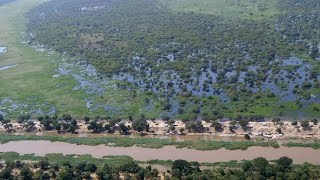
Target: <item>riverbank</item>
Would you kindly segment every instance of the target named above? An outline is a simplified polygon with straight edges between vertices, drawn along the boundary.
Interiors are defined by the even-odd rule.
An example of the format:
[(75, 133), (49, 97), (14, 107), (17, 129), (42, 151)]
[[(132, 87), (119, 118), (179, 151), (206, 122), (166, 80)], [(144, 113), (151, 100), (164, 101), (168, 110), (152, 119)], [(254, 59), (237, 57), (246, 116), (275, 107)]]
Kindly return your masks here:
[(239, 149), (244, 150), (250, 147), (254, 146), (269, 147), (278, 148), (279, 144), (275, 141), (235, 141), (231, 142), (223, 141), (207, 141), (203, 140), (191, 141), (177, 141), (170, 139), (164, 139), (143, 137), (139, 137), (133, 138), (124, 136), (122, 137), (113, 137), (115, 136), (107, 137), (63, 137), (63, 135), (45, 135), (41, 136), (33, 135), (19, 135), (5, 134), (1, 134), (0, 139), (1, 144), (7, 143), (11, 141), (19, 141), (30, 140), (35, 141), (44, 140), (54, 142), (63, 142), (80, 145), (89, 145), (93, 146), (100, 145), (106, 145), (116, 147), (130, 147), (134, 146), (148, 148), (161, 148), (165, 146), (174, 146), (178, 148), (187, 148), (205, 151), (206, 150), (215, 150), (223, 148), (230, 150), (234, 150)]

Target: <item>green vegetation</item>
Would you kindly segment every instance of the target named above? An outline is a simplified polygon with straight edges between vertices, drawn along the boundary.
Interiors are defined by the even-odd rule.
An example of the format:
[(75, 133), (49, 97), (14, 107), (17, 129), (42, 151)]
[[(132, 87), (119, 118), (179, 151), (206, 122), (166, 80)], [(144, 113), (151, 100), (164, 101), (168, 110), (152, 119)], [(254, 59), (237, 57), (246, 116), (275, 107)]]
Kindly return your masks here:
[(259, 1), (255, 0), (197, 0), (159, 0), (164, 4), (172, 9), (172, 10), (182, 12), (190, 12), (206, 14), (213, 15), (225, 16), (234, 18), (247, 19), (260, 19), (271, 18), (280, 13), (277, 7), (278, 0)]
[[(66, 75), (56, 78), (52, 77), (57, 74), (57, 69), (64, 63), (69, 63), (74, 60), (65, 60), (65, 58), (57, 53), (53, 54), (39, 51), (39, 47), (33, 48), (22, 43), (27, 41), (24, 35), (26, 31), (24, 14), (32, 8), (45, 2), (45, 0), (28, 0), (26, 1), (18, 0), (7, 6), (1, 6), (0, 17), (0, 46), (7, 46), (8, 52), (0, 55), (0, 67), (8, 65), (17, 64), (14, 68), (0, 71), (0, 82), (1, 86), (0, 91), (0, 114), (3, 112), (9, 117), (17, 118), (20, 114), (29, 113), (33, 115), (48, 114), (57, 114), (61, 115), (65, 113), (73, 114), (77, 118), (87, 116), (104, 115), (110, 112), (110, 116), (123, 117), (130, 115), (139, 115), (144, 110), (146, 98), (153, 98), (143, 93), (135, 91), (131, 92), (116, 88), (117, 81), (110, 81), (108, 85), (104, 85), (107, 89), (105, 94), (101, 95), (87, 95), (83, 89), (76, 91), (73, 88), (79, 84), (72, 76), (73, 74)], [(84, 98), (93, 97), (96, 105), (103, 104), (107, 104), (111, 107), (118, 107), (122, 112), (106, 111), (102, 106), (91, 112), (87, 107)], [(150, 117), (156, 116), (160, 113), (155, 110), (153, 111), (145, 111), (144, 113)], [(77, 65), (73, 65), (70, 70), (78, 73)], [(158, 101), (153, 104), (158, 107)]]
[(312, 143), (304, 143), (294, 142), (290, 142), (283, 144), (284, 146), (293, 147), (309, 147), (315, 149), (320, 149), (320, 141), (316, 140)]
[(0, 139), (0, 143), (6, 143), (12, 141), (35, 140), (47, 140), (53, 142), (63, 142), (75, 144), (94, 145), (99, 145), (103, 144), (111, 146), (128, 147), (134, 146), (149, 148), (159, 148), (170, 145), (179, 148), (187, 148), (201, 150), (216, 150), (222, 148), (233, 150), (240, 149), (244, 150), (252, 146), (272, 147), (276, 148), (280, 147), (276, 141), (264, 142), (256, 142), (252, 141), (236, 142), (212, 141), (205, 141), (203, 140), (178, 142), (173, 140), (166, 139), (152, 138), (145, 138), (115, 137), (103, 137), (99, 138), (81, 137), (73, 137), (51, 136), (47, 135), (43, 136), (27, 135), (22, 135), (24, 136), (17, 135), (1, 134)]
[[(49, 1), (35, 0), (22, 1), (17, 0), (8, 6), (1, 6), (0, 17), (0, 45), (8, 47), (8, 52), (0, 55), (0, 66), (19, 64), (13, 68), (1, 71), (0, 107), (1, 113), (14, 118), (25, 112), (33, 115), (70, 113), (77, 118), (87, 116), (107, 116), (114, 119), (132, 117), (137, 120), (143, 113), (147, 119), (163, 117), (194, 120), (200, 117), (207, 120), (214, 120), (226, 117), (234, 119), (254, 119), (262, 117), (288, 116), (293, 118), (303, 116), (320, 116), (319, 99), (319, 50), (317, 45), (319, 30), (319, 13), (316, 0), (301, 2), (297, 0), (212, 0), (183, 0), (179, 1), (157, 0), (118, 1), (84, 0)], [(97, 76), (93, 70), (87, 70), (87, 64), (92, 64), (99, 71)]]
[(88, 155), (72, 155), (54, 154), (48, 154), (42, 157), (40, 156), (36, 156), (32, 154), (19, 155), (18, 153), (12, 152), (5, 152), (7, 153), (2, 153), (0, 154), (0, 158), (1, 160), (10, 161), (17, 161), (15, 160), (24, 161), (39, 161), (44, 159), (50, 161), (50, 162), (55, 164), (62, 165), (66, 162), (68, 162), (74, 165), (80, 162), (90, 162), (96, 164), (97, 166), (101, 166), (105, 164), (108, 164), (109, 166), (118, 167), (129, 162), (131, 162), (134, 160), (130, 157), (126, 156), (109, 156), (102, 159), (93, 158), (92, 156)]
[(189, 179), (233, 179), (237, 180), (248, 179), (299, 179), (303, 180), (314, 179), (319, 179), (319, 174), (320, 170), (319, 166), (306, 163), (301, 165), (292, 165), (292, 159), (286, 157), (282, 157), (272, 162), (267, 161), (265, 158), (259, 157), (251, 161), (235, 162), (231, 162), (224, 164), (227, 166), (220, 166), (218, 165), (211, 169), (206, 167), (202, 171), (199, 166), (203, 166), (197, 162), (190, 162), (183, 160), (177, 160), (168, 162), (168, 172), (162, 172), (157, 169), (150, 166), (143, 168), (131, 159), (127, 157), (109, 157), (106, 159), (96, 159), (89, 156), (64, 156), (60, 154), (50, 154), (42, 157), (31, 155), (20, 155), (11, 152), (0, 154), (0, 179), (26, 179), (30, 180), (37, 179), (43, 180), (56, 179), (60, 180), (79, 179), (91, 179), (95, 177), (101, 180), (132, 179), (142, 180), (147, 179), (160, 179), (164, 177), (166, 180)]
[[(151, 1), (147, 0), (106, 2), (99, 0), (92, 1), (84, 0), (79, 1), (69, 0), (62, 2), (54, 0), (37, 7), (28, 13), (28, 31), (33, 35), (29, 38), (33, 44), (40, 43), (59, 52), (94, 65), (101, 74), (117, 80), (117, 85), (120, 91), (103, 95), (99, 102), (118, 104), (121, 109), (116, 112), (106, 112), (111, 114), (130, 115), (136, 116), (137, 112), (144, 113), (150, 118), (163, 116), (193, 119), (206, 116), (212, 118), (246, 116), (287, 116), (296, 112), (305, 112), (305, 116), (317, 116), (320, 112), (313, 104), (318, 101), (317, 83), (319, 79), (319, 52), (316, 38), (319, 31), (317, 1), (300, 2), (296, 0), (279, 1), (275, 0), (264, 1), (260, 0), (225, 0), (203, 1), (194, 0), (172, 1), (163, 0)], [(133, 92), (143, 92), (144, 104)], [(124, 99), (128, 106), (121, 105)], [(42, 12), (46, 12), (43, 19)], [(128, 98), (121, 98), (123, 94)], [(291, 103), (298, 103), (295, 107)], [(103, 108), (100, 113), (104, 113)], [(214, 108), (214, 113), (210, 112)]]
[[(52, 62), (59, 60), (56, 56), (49, 57), (44, 53), (36, 52), (33, 48), (26, 46), (21, 43), (24, 39), (21, 35), (21, 33), (26, 31), (24, 14), (33, 7), (45, 2), (41, 0), (29, 0), (25, 1), (15, 1), (9, 6), (1, 6), (0, 9), (0, 44), (8, 47), (8, 52), (5, 54), (0, 56), (0, 66), (15, 64), (19, 64), (12, 69), (0, 71), (0, 83), (2, 88), (0, 88), (0, 102), (6, 97), (16, 102), (21, 106), (14, 110), (12, 116), (17, 117), (20, 112), (29, 112), (31, 107), (35, 108), (42, 108), (47, 113), (51, 107), (55, 107), (62, 111), (78, 114), (88, 113), (82, 104), (81, 98), (84, 97), (83, 92), (74, 92), (70, 94), (67, 92), (72, 89), (75, 82), (69, 77), (62, 78), (58, 80), (51, 78), (57, 66), (58, 65)], [(65, 84), (64, 88), (56, 88), (60, 84)], [(1, 104), (2, 108), (7, 108), (7, 104)], [(22, 104), (27, 104), (27, 107), (20, 105)]]

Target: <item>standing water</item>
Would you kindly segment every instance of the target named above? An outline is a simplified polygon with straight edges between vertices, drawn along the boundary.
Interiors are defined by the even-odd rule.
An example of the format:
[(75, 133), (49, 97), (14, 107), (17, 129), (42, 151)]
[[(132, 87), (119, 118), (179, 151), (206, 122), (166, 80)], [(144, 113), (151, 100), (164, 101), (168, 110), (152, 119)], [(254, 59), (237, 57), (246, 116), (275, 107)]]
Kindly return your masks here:
[(0, 71), (9, 69), (14, 67), (18, 65), (15, 65), (17, 64), (13, 65), (0, 66)]
[(7, 52), (7, 48), (5, 47), (0, 47), (0, 54), (5, 53)]

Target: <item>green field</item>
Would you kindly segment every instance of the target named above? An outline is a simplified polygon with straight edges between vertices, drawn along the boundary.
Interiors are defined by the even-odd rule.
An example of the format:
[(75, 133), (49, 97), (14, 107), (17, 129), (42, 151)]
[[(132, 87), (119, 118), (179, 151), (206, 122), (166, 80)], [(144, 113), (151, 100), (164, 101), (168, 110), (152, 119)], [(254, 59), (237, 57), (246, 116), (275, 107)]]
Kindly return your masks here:
[(221, 16), (237, 18), (250, 19), (257, 19), (270, 18), (278, 14), (279, 10), (275, 7), (279, 0), (266, 0), (268, 1), (262, 0), (161, 0), (162, 3), (166, 5), (171, 9), (175, 11), (182, 12), (190, 12)]
[[(17, 64), (14, 68), (0, 71), (0, 113), (15, 119), (20, 113), (30, 113), (34, 118), (41, 114), (59, 114), (68, 113), (77, 118), (98, 116), (116, 118), (126, 118), (131, 115), (137, 120), (143, 113), (145, 118), (161, 118), (169, 115), (171, 119), (195, 119), (202, 117), (213, 120), (225, 117), (231, 118), (255, 116), (273, 117), (280, 116), (287, 118), (297, 119), (320, 116), (320, 109), (317, 101), (304, 103), (303, 100), (309, 101), (312, 95), (320, 98), (319, 81), (310, 86), (295, 82), (295, 89), (285, 90), (290, 81), (301, 78), (300, 73), (293, 70), (299, 66), (287, 66), (283, 68), (276, 63), (266, 66), (275, 54), (285, 59), (294, 54), (312, 68), (303, 71), (314, 75), (306, 82), (315, 82), (320, 68), (319, 62), (309, 57), (308, 40), (303, 45), (291, 43), (296, 41), (295, 32), (284, 32), (285, 27), (274, 27), (280, 19), (286, 19), (286, 26), (306, 27), (301, 36), (309, 34), (306, 29), (314, 27), (309, 20), (292, 24), (290, 18), (295, 16), (301, 9), (289, 6), (292, 1), (267, 0), (193, 0), (125, 1), (111, 5), (113, 14), (103, 10), (97, 14), (93, 11), (80, 17), (77, 11), (69, 11), (68, 8), (77, 9), (87, 2), (70, 0), (61, 2), (52, 0), (39, 7), (39, 5), (49, 0), (19, 0), (0, 6), (0, 47), (4, 46), (8, 48), (8, 53), (0, 54), (0, 67)], [(268, 75), (271, 82), (277, 81), (276, 86), (287, 92), (295, 91), (296, 100), (282, 100), (278, 95), (274, 96), (261, 88), (265, 82), (269, 69), (277, 73)], [(81, 66), (75, 61), (79, 58), (91, 64), (104, 76), (103, 80), (87, 77)], [(53, 16), (47, 21), (38, 17), (44, 7), (49, 13), (56, 4), (62, 12), (61, 17)], [(126, 64), (134, 63), (131, 57), (139, 53), (143, 57), (148, 57), (142, 64), (143, 70), (136, 71), (132, 66)], [(120, 71), (134, 76), (136, 81), (130, 83), (110, 79)], [(159, 79), (169, 69), (181, 77), (168, 77), (168, 81), (176, 81), (178, 88), (168, 87), (168, 82)], [(31, 46), (39, 42), (55, 50), (53, 55), (49, 50), (42, 52), (21, 42), (32, 40)], [(217, 94), (204, 95), (205, 89), (220, 90), (231, 100), (222, 102)], [(160, 63), (154, 60), (174, 53), (180, 58), (174, 61), (164, 61)], [(81, 83), (74, 75), (89, 79), (92, 84), (84, 88), (76, 89)], [(72, 73), (55, 77), (62, 66), (67, 64)], [(86, 91), (96, 85), (103, 88), (103, 92), (90, 94)], [(246, 91), (244, 87), (253, 83), (260, 89), (256, 92)], [(281, 77), (281, 70), (296, 74), (290, 79)], [(114, 26), (123, 29), (123, 36), (119, 37), (113, 33)], [(234, 80), (242, 73), (246, 73), (244, 83)], [(213, 67), (216, 72), (216, 82), (208, 75)], [(38, 37), (33, 40), (25, 33), (35, 31)], [(248, 70), (249, 65), (255, 67), (259, 70), (254, 73)], [(203, 82), (199, 81), (201, 73), (209, 78)], [(250, 61), (245, 60), (247, 51), (253, 56)], [(114, 22), (113, 26), (98, 18), (107, 19)], [(71, 26), (68, 22), (80, 22), (79, 26)], [(194, 58), (189, 59), (190, 52), (197, 52)], [(198, 61), (204, 57), (201, 52), (208, 52), (206, 59)], [(153, 75), (147, 75), (148, 67), (153, 71)], [(236, 64), (232, 65), (225, 59), (232, 59)], [(187, 84), (192, 82), (192, 89), (187, 90)], [(309, 19), (316, 16), (304, 12)], [(288, 43), (280, 37), (289, 36)], [(161, 44), (160, 52), (153, 51)], [(307, 7), (317, 3), (313, 0)], [(143, 81), (142, 85), (137, 84), (138, 80)], [(201, 69), (211, 65), (211, 69)], [(87, 32), (81, 34), (83, 27)], [(193, 90), (198, 92), (189, 96)], [(101, 46), (99, 51), (93, 49)], [(153, 88), (159, 89), (155, 94)], [(112, 15), (119, 14), (120, 18)], [(88, 22), (90, 28), (85, 27)], [(92, 108), (86, 107), (89, 103)], [(82, 51), (87, 53), (79, 55)], [(64, 31), (67, 35), (61, 35)], [(108, 82), (103, 84), (104, 79)], [(24, 18), (29, 17), (30, 21)]]
[[(9, 116), (16, 117), (21, 113), (26, 113), (40, 108), (47, 114), (53, 106), (57, 109), (56, 114), (68, 113), (79, 118), (88, 115), (103, 115), (106, 113), (102, 108), (98, 108), (92, 113), (85, 107), (86, 103), (84, 99), (90, 97), (81, 89), (75, 92), (73, 89), (77, 84), (76, 80), (69, 75), (53, 78), (59, 65), (63, 63), (61, 55), (50, 55), (46, 52), (40, 52), (22, 42), (26, 41), (22, 33), (26, 31), (25, 22), (26, 24), (25, 13), (44, 2), (46, 0), (18, 0), (11, 3), (0, 6), (0, 46), (4, 46), (8, 48), (8, 53), (0, 55), (0, 67), (10, 65), (17, 64), (17, 66), (10, 69), (0, 71), (0, 101), (8, 98), (19, 106), (10, 112), (6, 111), (11, 108), (13, 104), (0, 104), (0, 112), (7, 112)], [(111, 81), (107, 92), (103, 94), (103, 98), (96, 95), (91, 96), (97, 103), (108, 104), (124, 109), (116, 115), (118, 116), (127, 117), (127, 114), (138, 115), (144, 105), (144, 99), (147, 97), (143, 94), (139, 94), (134, 97), (130, 93), (111, 87), (115, 82)], [(73, 71), (77, 72), (77, 67), (73, 67)], [(149, 112), (149, 116), (158, 112)], [(128, 103), (129, 99), (132, 102)]]
[(12, 141), (35, 140), (45, 140), (53, 142), (64, 142), (74, 144), (93, 145), (102, 145), (100, 144), (110, 145), (118, 147), (128, 147), (135, 146), (147, 148), (161, 148), (165, 146), (175, 146), (178, 148), (187, 148), (201, 150), (215, 150), (225, 148), (230, 150), (234, 150), (238, 149), (245, 150), (248, 148), (253, 146), (270, 147), (278, 148), (279, 144), (275, 141), (263, 142), (265, 141), (239, 141), (235, 142), (219, 141), (207, 141), (203, 140), (178, 142), (174, 140), (167, 139), (151, 138), (145, 138), (115, 137), (107, 137), (95, 138), (85, 137), (87, 138), (79, 137), (74, 137), (52, 136), (47, 136), (25, 135), (23, 136), (17, 135), (1, 134), (0, 139), (0, 143), (6, 143)]
[[(61, 108), (65, 112), (76, 114), (85, 114), (86, 112), (83, 106), (84, 102), (79, 101), (84, 94), (81, 92), (65, 93), (71, 90), (72, 86), (75, 82), (69, 77), (57, 80), (52, 78), (52, 75), (55, 68), (55, 64), (50, 62), (58, 60), (58, 57), (48, 57), (46, 53), (41, 53), (37, 52), (32, 48), (21, 44), (24, 40), (21, 33), (25, 31), (25, 23), (24, 14), (30, 9), (44, 2), (43, 0), (20, 0), (0, 7), (0, 44), (5, 45), (8, 49), (8, 53), (0, 56), (0, 66), (19, 64), (15, 67), (7, 70), (0, 71), (0, 83), (2, 88), (0, 88), (0, 98), (9, 97), (14, 101), (21, 103), (28, 100), (28, 107), (19, 109), (21, 113), (31, 107), (41, 107), (45, 109), (48, 109), (54, 106), (59, 109)], [(63, 88), (56, 88), (57, 85), (65, 82), (66, 86)], [(44, 103), (46, 104), (44, 108)]]

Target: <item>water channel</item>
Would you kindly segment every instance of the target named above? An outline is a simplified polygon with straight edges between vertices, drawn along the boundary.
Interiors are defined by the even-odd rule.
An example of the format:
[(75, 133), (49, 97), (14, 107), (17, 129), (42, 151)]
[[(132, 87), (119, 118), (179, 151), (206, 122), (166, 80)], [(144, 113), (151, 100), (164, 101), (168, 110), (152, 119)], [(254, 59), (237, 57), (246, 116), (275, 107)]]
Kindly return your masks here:
[(183, 148), (180, 149), (172, 146), (168, 146), (158, 149), (135, 147), (113, 147), (102, 145), (95, 146), (70, 144), (62, 142), (38, 141), (19, 141), (15, 142), (11, 142), (0, 145), (0, 152), (8, 152), (13, 151), (22, 154), (33, 154), (43, 156), (50, 153), (75, 154), (80, 155), (88, 154), (100, 159), (104, 156), (117, 156), (126, 155), (130, 156), (136, 160), (143, 161), (158, 159), (161, 160), (169, 160), (184, 159), (189, 161), (208, 162), (214, 163), (215, 162), (222, 162), (234, 160), (240, 161), (244, 159), (251, 160), (257, 157), (264, 157), (269, 160), (273, 160), (285, 156), (292, 158), (294, 163), (299, 164), (306, 162), (314, 164), (320, 164), (320, 158), (319, 156), (320, 150), (316, 150), (311, 148), (295, 147), (282, 147), (278, 148), (266, 147), (251, 147), (246, 150), (230, 150), (222, 149), (210, 151), (205, 151)]

